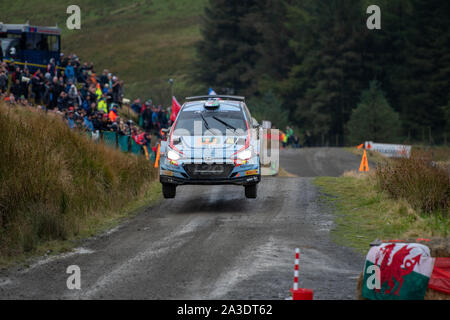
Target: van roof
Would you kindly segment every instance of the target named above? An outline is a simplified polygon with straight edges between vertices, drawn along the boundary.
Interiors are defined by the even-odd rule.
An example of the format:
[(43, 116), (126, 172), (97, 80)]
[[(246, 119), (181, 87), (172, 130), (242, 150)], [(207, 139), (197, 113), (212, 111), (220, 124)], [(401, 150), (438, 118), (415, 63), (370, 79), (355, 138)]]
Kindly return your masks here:
[(49, 26), (35, 26), (28, 24), (30, 23), (22, 24), (5, 24), (2, 22), (0, 22), (0, 32), (22, 33), (23, 32), (39, 33), (46, 34), (59, 35), (62, 33), (61, 32), (57, 25), (53, 27)]

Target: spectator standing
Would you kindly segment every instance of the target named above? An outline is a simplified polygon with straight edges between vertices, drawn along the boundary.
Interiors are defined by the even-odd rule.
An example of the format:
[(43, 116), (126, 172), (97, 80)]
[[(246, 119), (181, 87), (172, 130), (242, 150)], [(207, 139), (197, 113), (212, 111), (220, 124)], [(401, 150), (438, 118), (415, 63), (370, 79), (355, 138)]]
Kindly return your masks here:
[(53, 58), (51, 58), (49, 64), (47, 66), (47, 71), (51, 76), (52, 77), (56, 76), (56, 68), (55, 59)]
[(74, 82), (75, 80), (75, 71), (73, 65), (72, 67), (72, 62), (69, 62), (69, 63), (65, 70), (66, 81), (70, 81)]
[(58, 108), (59, 111), (63, 112), (68, 108), (68, 104), (67, 93), (64, 91), (62, 91), (59, 96), (57, 100), (57, 104)]
[[(23, 72), (22, 75), (21, 81), (23, 90), (23, 93), (26, 99), (29, 99), (30, 83), (32, 76), (30, 73), (29, 69), (25, 67)], [(25, 78), (27, 79), (24, 79)]]
[(8, 89), (8, 77), (6, 73), (6, 70), (0, 68), (0, 94), (6, 93)]
[(34, 97), (34, 99), (36, 104), (41, 104), (43, 96), (44, 86), (44, 77), (41, 71), (38, 69), (35, 73), (32, 78), (32, 90)]
[(12, 86), (11, 87), (11, 94), (14, 96), (15, 100), (19, 100), (22, 95), (23, 95), (22, 90), (22, 86), (19, 80), (20, 79), (16, 79)]
[(108, 108), (106, 100), (106, 95), (104, 94), (103, 93), (99, 101), (98, 102), (97, 109), (107, 115), (108, 113)]
[(152, 111), (150, 106), (147, 101), (143, 106), (144, 108), (144, 110), (142, 114), (143, 120), (143, 126), (144, 130), (148, 132), (152, 130), (153, 129), (152, 116)]
[(142, 108), (140, 101), (140, 99), (139, 98), (134, 101), (134, 102), (131, 106), (131, 108), (135, 113), (140, 114), (141, 106)]

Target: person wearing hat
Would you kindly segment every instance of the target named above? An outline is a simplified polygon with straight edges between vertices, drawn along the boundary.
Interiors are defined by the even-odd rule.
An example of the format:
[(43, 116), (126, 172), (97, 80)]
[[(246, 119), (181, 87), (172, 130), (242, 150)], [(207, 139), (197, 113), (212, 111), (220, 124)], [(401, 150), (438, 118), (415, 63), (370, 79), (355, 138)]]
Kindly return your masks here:
[(64, 53), (61, 53), (60, 55), (61, 67), (63, 68), (67, 67), (69, 61), (68, 57), (65, 56)]

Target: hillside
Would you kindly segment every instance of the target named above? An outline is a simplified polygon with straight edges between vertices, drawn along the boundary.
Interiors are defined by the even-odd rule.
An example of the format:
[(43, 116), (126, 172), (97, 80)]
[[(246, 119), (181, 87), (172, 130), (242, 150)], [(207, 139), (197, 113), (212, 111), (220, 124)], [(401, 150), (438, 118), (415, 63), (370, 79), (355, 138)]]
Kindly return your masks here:
[(132, 99), (138, 97), (142, 99), (153, 98), (155, 103), (170, 104), (170, 87), (168, 83), (169, 78), (175, 79), (174, 88), (175, 94), (180, 97), (191, 94), (193, 89), (188, 76), (195, 54), (194, 43), (200, 39), (199, 21), (207, 0), (135, 0), (95, 1), (81, 0), (77, 2), (81, 9), (81, 30), (68, 30), (66, 26), (66, 8), (74, 2), (69, 1), (27, 0), (19, 0), (12, 2), (0, 2), (0, 21), (7, 23), (24, 23), (28, 20), (31, 24), (42, 25), (58, 25), (62, 30), (62, 53), (75, 53), (84, 61), (93, 61), (99, 74), (105, 67), (116, 73), (125, 81), (125, 96)]
[[(27, 110), (23, 107), (9, 107), (0, 102), (0, 157), (2, 164), (0, 168), (0, 264), (10, 257), (30, 253), (52, 241), (69, 240), (82, 235), (86, 236), (95, 231), (99, 226), (120, 216), (129, 205), (138, 200), (150, 198), (148, 190), (157, 175), (156, 171), (145, 158), (122, 153), (105, 146), (101, 143), (97, 144), (81, 134), (72, 130), (55, 114), (39, 112), (34, 109)], [(156, 189), (151, 192), (152, 197), (159, 194)]]

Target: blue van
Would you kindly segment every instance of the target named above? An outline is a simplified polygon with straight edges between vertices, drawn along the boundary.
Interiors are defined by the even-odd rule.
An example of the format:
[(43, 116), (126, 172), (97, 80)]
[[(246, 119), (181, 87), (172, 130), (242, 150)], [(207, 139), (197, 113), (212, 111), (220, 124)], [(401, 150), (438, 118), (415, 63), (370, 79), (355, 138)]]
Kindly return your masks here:
[(60, 56), (61, 32), (58, 27), (50, 27), (32, 26), (28, 24), (4, 24), (0, 22), (0, 42), (3, 54), (3, 60), (9, 62), (13, 61), (19, 65), (26, 65), (33, 73), (37, 68), (46, 69), (50, 59), (54, 58), (56, 66), (60, 65)]

